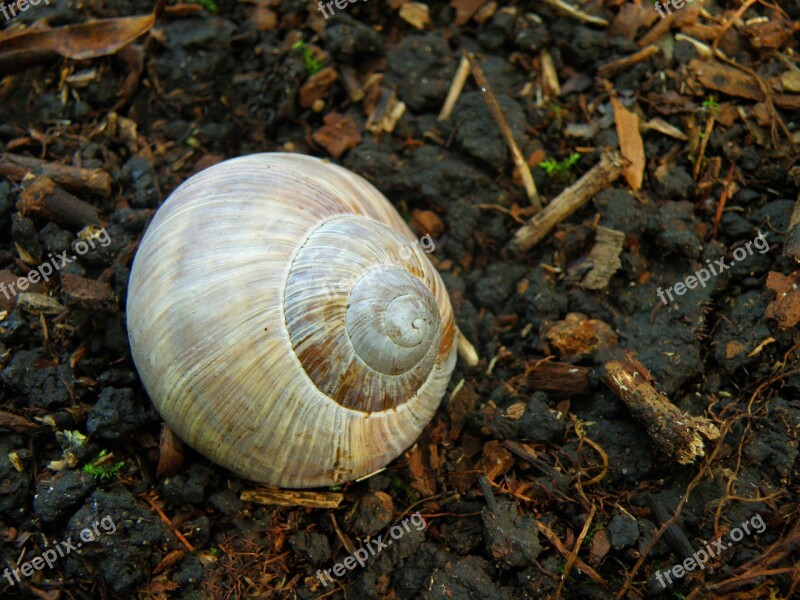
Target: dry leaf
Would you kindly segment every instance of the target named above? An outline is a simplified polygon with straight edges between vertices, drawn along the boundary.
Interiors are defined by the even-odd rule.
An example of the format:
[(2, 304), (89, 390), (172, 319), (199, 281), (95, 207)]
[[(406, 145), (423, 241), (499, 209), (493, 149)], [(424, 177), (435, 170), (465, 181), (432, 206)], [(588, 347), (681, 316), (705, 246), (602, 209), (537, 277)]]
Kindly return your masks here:
[(56, 55), (75, 60), (86, 60), (115, 53), (152, 29), (163, 7), (163, 0), (158, 0), (153, 13), (146, 15), (99, 20), (49, 29), (30, 28), (7, 35), (0, 35), (0, 71), (9, 68), (25, 67), (45, 57)]

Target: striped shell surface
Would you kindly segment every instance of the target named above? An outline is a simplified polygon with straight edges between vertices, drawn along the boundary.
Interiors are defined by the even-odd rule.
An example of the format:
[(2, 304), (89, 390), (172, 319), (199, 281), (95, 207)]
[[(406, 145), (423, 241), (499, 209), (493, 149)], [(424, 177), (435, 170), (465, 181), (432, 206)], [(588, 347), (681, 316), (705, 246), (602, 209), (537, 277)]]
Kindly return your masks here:
[(355, 479), (381, 468), (409, 447), (432, 417), (446, 389), (455, 361), (455, 329), (450, 302), (440, 277), (395, 209), (369, 182), (345, 169), (305, 155), (273, 153), (243, 156), (210, 167), (187, 180), (161, 205), (142, 239), (131, 270), (127, 303), (128, 333), (134, 361), (148, 395), (174, 433), (202, 454), (246, 479), (281, 487), (310, 487), (331, 485)]

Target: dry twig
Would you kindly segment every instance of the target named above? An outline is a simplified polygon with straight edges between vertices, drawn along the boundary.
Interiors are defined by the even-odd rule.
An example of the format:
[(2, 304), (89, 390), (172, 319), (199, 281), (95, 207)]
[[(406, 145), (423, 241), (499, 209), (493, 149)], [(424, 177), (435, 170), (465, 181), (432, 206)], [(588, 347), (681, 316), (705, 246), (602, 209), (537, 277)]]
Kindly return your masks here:
[(603, 154), (599, 163), (582, 176), (577, 182), (565, 190), (545, 208), (531, 219), (517, 231), (507, 248), (513, 252), (523, 252), (529, 250), (546, 236), (557, 224), (570, 216), (600, 191), (606, 188), (620, 176), (623, 166), (623, 160), (617, 152), (612, 151)]
[(474, 78), (484, 94), (484, 98), (512, 154), (516, 166), (520, 174), (530, 202), (537, 210), (541, 210), (541, 201), (529, 168), (514, 138), (509, 125), (500, 107), (482, 70), (472, 54), (465, 51), (465, 56), (469, 63)]

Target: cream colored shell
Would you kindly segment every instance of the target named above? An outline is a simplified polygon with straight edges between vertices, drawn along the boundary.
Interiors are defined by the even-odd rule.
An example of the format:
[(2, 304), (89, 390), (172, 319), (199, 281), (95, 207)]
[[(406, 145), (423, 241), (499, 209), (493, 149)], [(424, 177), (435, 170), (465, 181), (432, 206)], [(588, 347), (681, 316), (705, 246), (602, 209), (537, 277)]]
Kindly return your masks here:
[(198, 173), (179, 187), (158, 210), (141, 241), (131, 270), (127, 304), (128, 333), (134, 361), (148, 394), (167, 423), (183, 440), (213, 461), (246, 478), (281, 487), (328, 486), (357, 478), (381, 468), (412, 444), (438, 407), (454, 367), (456, 346), (452, 310), (441, 279), (415, 241), (415, 236), (387, 200), (369, 182), (345, 169), (309, 156), (276, 153), (252, 155), (229, 160)]

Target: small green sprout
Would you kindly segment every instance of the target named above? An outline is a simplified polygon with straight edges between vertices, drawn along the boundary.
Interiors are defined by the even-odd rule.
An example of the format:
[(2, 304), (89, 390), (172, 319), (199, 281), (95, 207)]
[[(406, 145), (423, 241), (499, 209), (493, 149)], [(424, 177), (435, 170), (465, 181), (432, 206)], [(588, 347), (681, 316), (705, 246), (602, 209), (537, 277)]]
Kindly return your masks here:
[(102, 450), (91, 462), (84, 465), (83, 471), (89, 474), (97, 480), (101, 480), (113, 477), (121, 470), (124, 465), (123, 461), (107, 466), (99, 464), (109, 454), (107, 450)]
[(708, 99), (703, 102), (702, 105), (706, 111), (710, 112), (716, 115), (720, 109), (720, 105), (712, 94)]
[(202, 6), (210, 12), (215, 13), (217, 12), (218, 8), (216, 4), (213, 0), (188, 0), (188, 3), (193, 4), (197, 4)]
[(577, 163), (581, 156), (579, 153), (572, 153), (569, 157), (559, 162), (552, 159), (547, 159), (541, 162), (540, 165), (547, 174), (561, 183), (569, 182), (572, 178), (570, 171), (573, 166)]
[(315, 74), (322, 70), (325, 66), (324, 60), (319, 60), (314, 58), (310, 47), (306, 43), (299, 39), (292, 47), (292, 49), (302, 49), (303, 55), (303, 64), (305, 73), (310, 76)]

